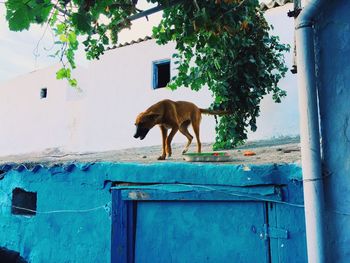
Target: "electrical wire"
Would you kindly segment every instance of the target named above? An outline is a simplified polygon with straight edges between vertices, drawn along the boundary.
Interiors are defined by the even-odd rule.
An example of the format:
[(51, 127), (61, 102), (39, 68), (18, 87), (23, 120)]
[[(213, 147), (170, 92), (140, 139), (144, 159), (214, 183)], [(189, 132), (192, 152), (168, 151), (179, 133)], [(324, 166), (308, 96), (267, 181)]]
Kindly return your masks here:
[[(106, 203), (106, 204), (90, 208), (84, 209), (66, 209), (58, 210), (41, 211), (30, 209), (24, 207), (12, 205), (1, 204), (2, 207), (8, 207), (23, 210), (29, 212), (40, 214), (45, 214), (64, 213), (85, 213), (95, 211), (102, 209), (109, 211), (111, 208), (111, 202)], [(7, 199), (10, 200), (10, 195), (5, 192), (1, 190), (0, 189), (0, 193), (2, 193), (7, 196)]]
[(42, 211), (34, 210), (18, 206), (11, 205), (10, 207), (26, 211), (39, 214), (45, 214), (64, 213), (85, 213), (95, 211), (97, 210), (109, 208), (108, 202), (107, 204), (100, 206), (87, 209), (79, 209), (73, 210), (75, 209), (67, 210), (58, 210), (46, 211)]
[[(250, 199), (258, 201), (268, 202), (286, 205), (299, 208), (304, 208), (304, 205), (272, 199), (267, 198), (263, 198), (256, 196), (247, 194), (243, 194), (235, 192), (230, 192), (222, 190), (217, 189), (212, 187), (200, 185), (195, 185), (177, 184), (177, 185), (189, 187), (190, 188), (194, 186), (198, 188), (201, 188), (208, 191), (214, 191), (228, 195), (237, 197)], [(34, 210), (18, 206), (2, 204), (3, 207), (9, 207), (18, 209), (34, 213), (41, 214), (67, 213), (86, 213), (103, 209), (107, 211), (111, 209), (111, 202), (106, 203), (106, 204), (95, 207), (84, 209), (68, 209), (56, 210), (42, 211)], [(336, 210), (325, 210), (328, 212), (340, 215), (346, 216), (350, 216), (350, 213)], [(0, 190), (4, 194), (9, 198), (9, 194), (5, 193), (4, 191)], [(148, 200), (151, 201), (153, 200)]]

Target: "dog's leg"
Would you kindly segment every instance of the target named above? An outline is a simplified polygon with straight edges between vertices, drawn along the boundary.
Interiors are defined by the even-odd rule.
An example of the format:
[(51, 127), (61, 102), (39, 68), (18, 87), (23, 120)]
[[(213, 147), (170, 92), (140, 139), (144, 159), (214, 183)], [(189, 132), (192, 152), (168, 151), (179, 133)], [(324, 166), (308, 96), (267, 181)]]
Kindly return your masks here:
[(192, 125), (194, 133), (195, 133), (195, 135), (197, 142), (197, 152), (200, 153), (201, 153), (201, 144), (199, 134), (200, 120), (198, 121), (193, 121)]
[(185, 135), (188, 140), (188, 141), (185, 147), (182, 152), (182, 154), (185, 154), (188, 150), (191, 143), (193, 139), (193, 136), (189, 133), (188, 129), (188, 125), (191, 123), (188, 121), (186, 122), (184, 122), (180, 127), (180, 129), (179, 129), (182, 134)]
[(171, 144), (173, 138), (179, 129), (179, 127), (175, 127), (177, 126), (173, 127), (169, 135), (166, 140), (166, 151), (168, 155), (168, 157), (171, 157), (172, 153)]
[(166, 145), (167, 133), (167, 129), (163, 126), (160, 125), (161, 132), (162, 136), (162, 155), (158, 157), (158, 160), (165, 160), (166, 154)]

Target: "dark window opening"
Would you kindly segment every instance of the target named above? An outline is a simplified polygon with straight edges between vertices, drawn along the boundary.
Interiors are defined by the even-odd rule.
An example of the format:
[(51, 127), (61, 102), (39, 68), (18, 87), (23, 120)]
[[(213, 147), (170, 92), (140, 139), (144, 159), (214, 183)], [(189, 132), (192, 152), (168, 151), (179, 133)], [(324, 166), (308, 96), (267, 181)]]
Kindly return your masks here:
[(47, 88), (42, 88), (40, 92), (40, 98), (42, 99), (47, 97)]
[(166, 87), (167, 85), (170, 81), (170, 60), (165, 60), (163, 61), (153, 62), (153, 89), (156, 89)]
[(36, 214), (37, 204), (37, 193), (35, 192), (28, 192), (20, 188), (15, 188), (12, 193), (12, 211), (11, 209), (12, 214), (23, 215), (34, 215)]
[(0, 247), (0, 262), (9, 263), (26, 263), (27, 261), (23, 258), (22, 258), (18, 252), (11, 250), (8, 249), (4, 247)]

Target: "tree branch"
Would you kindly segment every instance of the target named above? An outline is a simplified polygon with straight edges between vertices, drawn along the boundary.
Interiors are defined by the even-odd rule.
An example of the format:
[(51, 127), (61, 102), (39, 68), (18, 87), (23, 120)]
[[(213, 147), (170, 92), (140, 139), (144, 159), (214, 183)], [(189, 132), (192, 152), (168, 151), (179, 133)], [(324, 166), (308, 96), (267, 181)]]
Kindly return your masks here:
[(54, 8), (63, 14), (69, 17), (71, 17), (71, 14), (57, 5), (54, 5)]
[(197, 0), (193, 0), (194, 4), (196, 7), (197, 11), (201, 11), (200, 10)]

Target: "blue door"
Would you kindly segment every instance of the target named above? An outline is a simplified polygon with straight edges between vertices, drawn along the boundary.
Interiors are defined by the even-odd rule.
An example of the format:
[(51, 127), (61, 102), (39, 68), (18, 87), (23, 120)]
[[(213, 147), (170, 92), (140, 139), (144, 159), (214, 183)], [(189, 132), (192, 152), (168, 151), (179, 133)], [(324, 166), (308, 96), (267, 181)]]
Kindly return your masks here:
[(180, 263), (207, 262), (238, 262), (243, 263), (262, 262), (269, 262), (268, 253), (268, 241), (259, 236), (265, 222), (265, 209), (263, 203), (253, 202), (195, 202), (191, 201), (173, 202), (139, 202), (137, 208), (135, 258), (135, 262), (152, 263), (157, 262)]
[(242, 263), (269, 262), (273, 263), (298, 262), (306, 262), (305, 233), (303, 209), (295, 207), (284, 206), (281, 193), (277, 186), (232, 187), (208, 186), (178, 185), (165, 184), (161, 185), (120, 186), (112, 189), (112, 262), (131, 263), (189, 263), (206, 262), (219, 263), (232, 262)]

